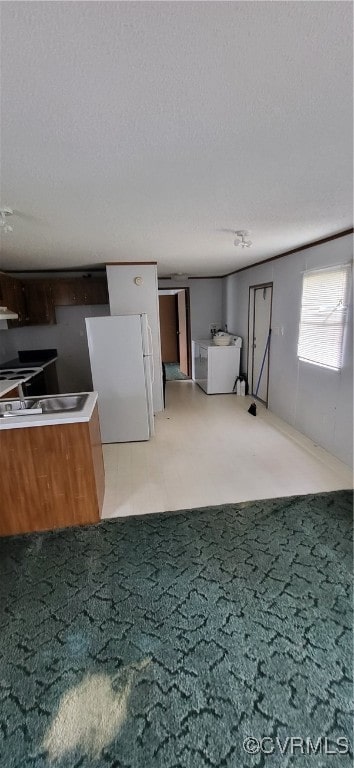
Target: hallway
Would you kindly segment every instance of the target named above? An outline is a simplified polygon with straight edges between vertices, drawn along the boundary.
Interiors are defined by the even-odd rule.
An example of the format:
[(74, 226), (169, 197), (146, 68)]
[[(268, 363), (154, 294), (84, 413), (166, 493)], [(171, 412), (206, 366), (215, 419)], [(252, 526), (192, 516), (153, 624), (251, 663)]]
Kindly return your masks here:
[(166, 384), (166, 410), (155, 417), (155, 437), (148, 442), (112, 444), (104, 446), (106, 491), (102, 517), (126, 516), (205, 506), (343, 489), (352, 487), (352, 474), (347, 466), (258, 404), (256, 418), (247, 413), (251, 399), (228, 395), (207, 396), (193, 381), (173, 381)]

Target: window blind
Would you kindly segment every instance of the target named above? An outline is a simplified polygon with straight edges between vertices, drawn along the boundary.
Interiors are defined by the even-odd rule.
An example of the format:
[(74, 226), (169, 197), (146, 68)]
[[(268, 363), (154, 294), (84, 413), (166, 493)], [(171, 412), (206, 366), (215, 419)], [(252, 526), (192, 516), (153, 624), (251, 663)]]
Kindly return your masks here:
[(342, 353), (344, 329), (346, 321), (350, 271), (350, 265), (341, 265), (333, 268), (306, 272), (303, 277), (303, 284), (298, 346), (298, 357), (302, 360), (337, 370), (342, 367)]

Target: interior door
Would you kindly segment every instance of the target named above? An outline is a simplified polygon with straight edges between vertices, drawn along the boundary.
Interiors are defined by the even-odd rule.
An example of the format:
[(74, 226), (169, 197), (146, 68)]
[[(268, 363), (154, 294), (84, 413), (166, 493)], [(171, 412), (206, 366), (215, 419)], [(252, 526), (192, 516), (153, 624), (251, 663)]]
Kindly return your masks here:
[(269, 346), (265, 355), (269, 331), (271, 327), (272, 293), (273, 287), (271, 283), (266, 285), (254, 286), (250, 289), (249, 324), (249, 374), (250, 393), (255, 395), (258, 381), (261, 372), (264, 355), (265, 357), (257, 395), (258, 399), (268, 405), (269, 357)]
[(176, 295), (159, 295), (160, 332), (161, 340), (161, 347), (162, 361), (166, 363), (177, 363), (179, 354), (178, 348), (177, 321)]
[(177, 295), (178, 319), (178, 334), (179, 356), (179, 361), (180, 371), (187, 376), (189, 376), (188, 338), (187, 325), (187, 315), (186, 292), (185, 290), (180, 290)]

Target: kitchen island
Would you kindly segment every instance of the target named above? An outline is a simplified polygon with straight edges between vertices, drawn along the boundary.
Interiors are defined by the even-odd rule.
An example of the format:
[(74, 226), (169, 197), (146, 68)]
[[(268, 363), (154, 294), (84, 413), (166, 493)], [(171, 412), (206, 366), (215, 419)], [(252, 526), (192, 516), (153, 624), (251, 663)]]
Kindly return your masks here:
[[(0, 417), (0, 460), (1, 464), (0, 487), (0, 536), (97, 522), (100, 518), (104, 494), (104, 469), (97, 403), (97, 392), (85, 393), (83, 408), (30, 414), (26, 409), (20, 415)], [(1, 399), (2, 409), (15, 407), (17, 403), (12, 400)], [(68, 395), (73, 398), (78, 395)]]

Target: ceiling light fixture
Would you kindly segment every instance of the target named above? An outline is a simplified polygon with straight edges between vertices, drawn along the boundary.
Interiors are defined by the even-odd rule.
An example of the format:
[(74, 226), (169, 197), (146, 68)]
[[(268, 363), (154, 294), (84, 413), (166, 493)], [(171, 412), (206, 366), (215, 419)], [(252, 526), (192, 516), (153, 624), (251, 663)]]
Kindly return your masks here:
[(11, 208), (7, 207), (0, 207), (0, 231), (3, 231), (4, 233), (8, 233), (13, 231), (13, 227), (6, 221), (6, 217), (13, 215), (13, 211)]
[(234, 246), (237, 246), (236, 247), (240, 245), (242, 248), (247, 247), (251, 247), (253, 241), (246, 239), (249, 234), (249, 232), (245, 230), (241, 230), (235, 232), (236, 237), (234, 241)]
[(187, 273), (183, 273), (177, 272), (179, 273), (174, 273), (170, 275), (171, 280), (174, 280), (178, 282), (185, 282), (189, 277)]

